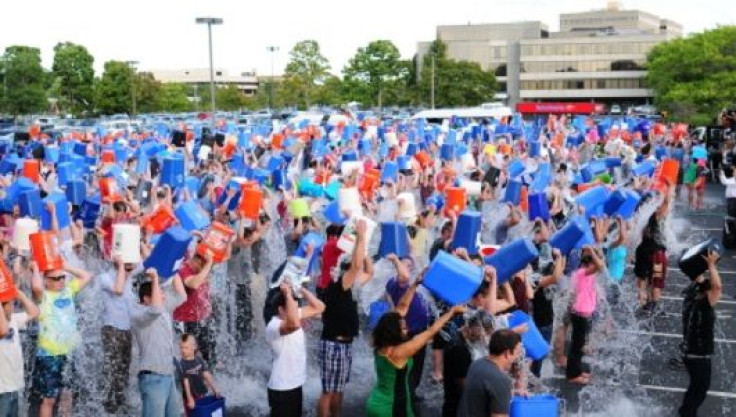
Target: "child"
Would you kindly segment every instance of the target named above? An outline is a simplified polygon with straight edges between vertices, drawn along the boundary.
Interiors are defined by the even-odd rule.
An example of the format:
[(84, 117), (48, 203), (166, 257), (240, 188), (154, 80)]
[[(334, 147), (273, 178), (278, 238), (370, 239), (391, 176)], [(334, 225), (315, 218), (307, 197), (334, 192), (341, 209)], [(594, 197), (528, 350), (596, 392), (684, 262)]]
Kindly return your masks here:
[(185, 405), (187, 410), (187, 415), (195, 408), (196, 400), (205, 396), (211, 391), (216, 397), (220, 397), (220, 393), (215, 384), (213, 376), (203, 359), (197, 353), (197, 342), (193, 335), (185, 332), (181, 337), (180, 344), (181, 358), (177, 363), (177, 367), (180, 374)]
[(569, 382), (582, 385), (589, 383), (590, 373), (583, 370), (583, 349), (586, 343), (587, 336), (590, 331), (592, 318), (596, 310), (598, 296), (596, 278), (597, 274), (605, 269), (605, 262), (597, 250), (590, 247), (585, 247), (581, 258), (580, 267), (573, 275), (571, 281), (570, 320), (572, 327), (572, 342), (566, 368), (566, 377)]

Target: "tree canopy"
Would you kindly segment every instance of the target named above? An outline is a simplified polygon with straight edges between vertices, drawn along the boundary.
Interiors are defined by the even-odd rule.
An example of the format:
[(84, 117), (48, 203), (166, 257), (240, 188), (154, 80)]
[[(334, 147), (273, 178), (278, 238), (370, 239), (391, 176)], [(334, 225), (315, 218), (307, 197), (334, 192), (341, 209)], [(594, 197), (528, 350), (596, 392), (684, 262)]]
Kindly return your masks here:
[(360, 47), (348, 63), (343, 72), (345, 77), (344, 81), (351, 100), (357, 100), (364, 104), (374, 104), (381, 108), (384, 103), (384, 95), (386, 90), (405, 80), (408, 74), (407, 66), (401, 64), (399, 49), (390, 40), (377, 40), (369, 43), (366, 47)]
[(54, 59), (52, 69), (54, 78), (58, 81), (59, 107), (75, 114), (93, 111), (94, 107), (94, 59), (84, 46), (68, 42), (57, 44), (54, 49)]
[(96, 87), (96, 105), (97, 111), (103, 114), (132, 113), (132, 92), (134, 71), (126, 62), (118, 61), (107, 61), (104, 66), (104, 72)]
[(321, 84), (329, 74), (330, 65), (328, 61), (321, 53), (319, 43), (314, 40), (304, 40), (296, 44), (290, 51), (290, 60), (286, 66), (284, 75), (285, 79), (285, 83), (289, 84), (296, 94), (297, 104), (301, 107), (308, 108), (313, 102), (318, 84)]
[(39, 112), (47, 108), (48, 104), (45, 91), (48, 79), (41, 64), (40, 49), (26, 46), (11, 46), (6, 49), (2, 58), (3, 88), (4, 92), (3, 96), (2, 107), (7, 112), (15, 115)]
[(736, 104), (736, 26), (726, 26), (663, 43), (653, 48), (648, 57), (648, 83), (655, 93), (655, 103), (660, 109), (668, 111), (673, 118), (695, 124), (709, 124), (724, 107)]

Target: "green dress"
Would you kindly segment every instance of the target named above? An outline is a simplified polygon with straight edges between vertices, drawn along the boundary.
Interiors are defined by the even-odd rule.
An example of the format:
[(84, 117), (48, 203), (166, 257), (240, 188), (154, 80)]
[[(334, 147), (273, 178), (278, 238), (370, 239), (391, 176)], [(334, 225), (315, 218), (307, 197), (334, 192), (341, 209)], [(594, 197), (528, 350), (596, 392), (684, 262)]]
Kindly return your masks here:
[(383, 355), (376, 353), (374, 357), (377, 380), (376, 384), (367, 401), (367, 417), (413, 417), (412, 404), (411, 406), (408, 377), (413, 364), (411, 357), (403, 368), (398, 369)]

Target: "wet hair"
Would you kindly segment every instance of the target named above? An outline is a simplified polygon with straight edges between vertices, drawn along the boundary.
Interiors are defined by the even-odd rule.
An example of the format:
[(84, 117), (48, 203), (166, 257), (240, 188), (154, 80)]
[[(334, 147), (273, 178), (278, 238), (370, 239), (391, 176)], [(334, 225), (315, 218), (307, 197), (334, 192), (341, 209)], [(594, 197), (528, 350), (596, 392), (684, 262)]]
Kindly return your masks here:
[(180, 342), (185, 343), (192, 339), (196, 342), (195, 343), (197, 342), (196, 339), (193, 334), (189, 333), (183, 333), (180, 338)]
[(152, 289), (153, 289), (151, 281), (147, 281), (142, 283), (139, 287), (138, 293), (139, 297), (139, 301), (142, 303), (143, 302), (145, 297), (151, 297), (152, 293)]
[(401, 327), (401, 322), (403, 319), (399, 313), (393, 311), (384, 314), (379, 320), (372, 333), (373, 348), (377, 351), (386, 347), (396, 346), (406, 341), (406, 338), (403, 333)]
[(117, 201), (113, 203), (113, 210), (118, 213), (123, 212), (125, 212), (127, 208), (125, 203), (121, 201)]
[(277, 288), (270, 289), (268, 293), (264, 304), (263, 313), (263, 318), (266, 325), (268, 324), (273, 317), (278, 315), (279, 307), (286, 307), (286, 299), (283, 294), (279, 287), (275, 287)]
[(417, 231), (417, 227), (414, 225), (408, 225), (406, 226), (407, 232), (408, 234), (411, 239), (413, 239), (416, 237)]
[(519, 335), (511, 330), (507, 329), (501, 329), (494, 332), (491, 336), (489, 343), (489, 354), (493, 356), (499, 356), (509, 351), (513, 352), (516, 347), (521, 341), (521, 339)]
[(329, 237), (337, 237), (341, 236), (344, 228), (344, 226), (335, 224), (330, 224), (326, 229), (326, 236)]
[(453, 227), (453, 226), (452, 222), (448, 221), (443, 225), (441, 229), (441, 233), (450, 232), (452, 231)]

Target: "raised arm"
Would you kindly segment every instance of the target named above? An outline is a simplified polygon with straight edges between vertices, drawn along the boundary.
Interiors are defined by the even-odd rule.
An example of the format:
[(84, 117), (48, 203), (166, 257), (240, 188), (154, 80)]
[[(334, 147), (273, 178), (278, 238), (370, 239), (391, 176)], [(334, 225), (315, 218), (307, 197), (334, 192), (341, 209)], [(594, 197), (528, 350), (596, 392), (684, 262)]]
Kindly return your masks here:
[(305, 288), (301, 288), (301, 292), (303, 296), (306, 300), (308, 304), (307, 306), (302, 308), (302, 312), (301, 317), (302, 320), (309, 319), (317, 316), (323, 313), (325, 309), (325, 304), (320, 300), (315, 297), (310, 291)]
[(80, 290), (87, 286), (90, 282), (92, 278), (92, 274), (80, 268), (75, 267), (65, 262), (63, 269), (70, 274), (76, 277), (79, 281)]
[(395, 310), (404, 318), (408, 312), (409, 308), (417, 290), (418, 286), (422, 283), (426, 269), (422, 271), (415, 281), (415, 282), (411, 284), (407, 290), (401, 298), (396, 306)]
[(710, 288), (708, 291), (708, 299), (711, 305), (715, 306), (722, 296), (722, 284), (721, 277), (717, 268), (716, 264), (720, 256), (715, 252), (709, 251), (708, 255), (705, 258), (707, 262), (710, 278)]
[(291, 289), (288, 284), (282, 283), (280, 286), (280, 290), (286, 301), (285, 303), (286, 319), (281, 324), (279, 331), (281, 335), (286, 335), (295, 332), (301, 328), (301, 321), (299, 315), (298, 305), (293, 297)]
[(431, 327), (423, 332), (416, 335), (410, 340), (395, 347), (390, 355), (393, 360), (403, 363), (415, 354), (430, 342), (433, 338), (455, 315), (464, 313), (466, 309), (464, 305), (456, 305), (449, 311), (436, 320)]
[(351, 289), (359, 274), (364, 268), (364, 263), (366, 248), (366, 220), (361, 219), (356, 222), (356, 242), (354, 250), (350, 269), (343, 275), (342, 284), (344, 290)]

